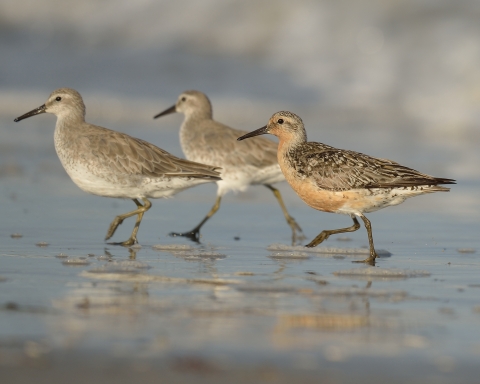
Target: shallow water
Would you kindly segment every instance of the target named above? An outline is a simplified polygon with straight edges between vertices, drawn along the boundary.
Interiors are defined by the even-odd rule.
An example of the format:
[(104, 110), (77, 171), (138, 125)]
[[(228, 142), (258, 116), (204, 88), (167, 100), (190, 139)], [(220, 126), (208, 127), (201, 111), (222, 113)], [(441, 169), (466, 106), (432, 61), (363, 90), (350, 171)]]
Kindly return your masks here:
[[(159, 374), (170, 380), (209, 381), (235, 381), (317, 382), (319, 373), (328, 382), (387, 380), (394, 382), (476, 382), (480, 352), (480, 304), (478, 198), (479, 183), (471, 180), (459, 181), (448, 195), (439, 193), (410, 200), (400, 206), (370, 214), (376, 248), (385, 252), (374, 267), (351, 263), (366, 256), (361, 253), (368, 244), (365, 229), (343, 236), (334, 236), (313, 251), (291, 247), (289, 229), (274, 198), (266, 188), (254, 187), (242, 194), (226, 196), (218, 213), (202, 230), (201, 245), (167, 235), (171, 231), (188, 230), (204, 216), (214, 202), (215, 185), (204, 185), (181, 193), (173, 199), (154, 201), (152, 209), (145, 215), (138, 236), (141, 246), (128, 249), (103, 243), (107, 227), (114, 216), (134, 208), (133, 203), (87, 195), (78, 189), (63, 172), (52, 147), (53, 117), (42, 116), (14, 126), (16, 130), (39, 136), (20, 141), (9, 132), (11, 151), (6, 154), (14, 170), (1, 178), (0, 195), (3, 217), (0, 223), (0, 364), (4, 377), (32, 379), (40, 369), (44, 380), (60, 380), (65, 372), (94, 382), (101, 373), (122, 383), (140, 375), (145, 382), (154, 381)], [(279, 185), (289, 210), (310, 240), (322, 230), (350, 225), (349, 217), (316, 212), (305, 206), (284, 183)], [(150, 127), (137, 127), (135, 134), (180, 155), (174, 121), (161, 134)], [(415, 168), (426, 170), (433, 162), (443, 167), (442, 157), (427, 148), (426, 157), (413, 159)], [(112, 240), (119, 241), (127, 238), (134, 224), (132, 219), (124, 221)], [(128, 131), (128, 127), (120, 124), (118, 129)], [(25, 150), (30, 144), (36, 151)], [(4, 121), (4, 128), (14, 124)]]

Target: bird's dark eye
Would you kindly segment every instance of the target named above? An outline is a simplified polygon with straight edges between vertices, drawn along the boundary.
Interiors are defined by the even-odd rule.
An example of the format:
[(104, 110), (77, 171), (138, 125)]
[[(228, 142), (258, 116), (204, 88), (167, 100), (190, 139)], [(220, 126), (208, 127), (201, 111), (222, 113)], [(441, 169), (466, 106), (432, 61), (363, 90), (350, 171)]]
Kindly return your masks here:
[(55, 100), (57, 101), (61, 101), (61, 97), (59, 96), (57, 96)]
[(181, 100), (183, 102), (187, 101), (186, 100), (186, 97), (182, 97)]
[(284, 120), (282, 119), (278, 119), (277, 123), (278, 121), (278, 124), (283, 124), (284, 122)]

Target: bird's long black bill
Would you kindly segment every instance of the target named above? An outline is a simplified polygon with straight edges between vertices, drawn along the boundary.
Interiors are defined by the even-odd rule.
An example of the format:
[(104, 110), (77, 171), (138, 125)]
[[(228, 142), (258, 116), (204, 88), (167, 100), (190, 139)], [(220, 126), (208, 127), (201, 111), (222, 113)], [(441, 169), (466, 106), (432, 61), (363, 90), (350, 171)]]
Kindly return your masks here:
[(30, 117), (36, 115), (41, 114), (46, 112), (46, 108), (45, 104), (21, 116), (14, 119), (14, 122), (18, 122), (22, 120)]
[(177, 112), (176, 111), (176, 106), (174, 105), (153, 117), (156, 119), (163, 116)]
[(237, 137), (237, 141), (241, 141), (248, 138), (269, 133), (267, 129), (267, 125), (256, 130), (246, 134), (238, 138)]

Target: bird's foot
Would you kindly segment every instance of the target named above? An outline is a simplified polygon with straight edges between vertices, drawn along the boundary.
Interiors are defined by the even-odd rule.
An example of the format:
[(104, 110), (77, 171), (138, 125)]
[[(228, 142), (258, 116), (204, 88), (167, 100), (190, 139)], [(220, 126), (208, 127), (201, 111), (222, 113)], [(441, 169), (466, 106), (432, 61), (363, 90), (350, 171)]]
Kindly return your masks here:
[(287, 222), (292, 229), (292, 230), (297, 231), (301, 233), (303, 232), (301, 228), (293, 217), (289, 216), (287, 219)]
[(306, 239), (306, 237), (303, 233), (302, 229), (292, 217), (287, 218), (287, 222), (291, 228), (292, 232), (292, 246), (299, 245), (303, 242), (302, 241)]
[(184, 237), (194, 242), (199, 244), (200, 242), (200, 231), (195, 229), (193, 230), (182, 233), (171, 232), (169, 235), (169, 236), (174, 237)]
[(324, 241), (328, 238), (330, 234), (326, 231), (324, 231), (322, 232), (308, 244), (304, 247), (312, 248), (316, 246)]
[(374, 255), (370, 255), (367, 259), (363, 260), (351, 261), (354, 263), (362, 263), (367, 264), (373, 266), (375, 266), (375, 261), (377, 257), (376, 252)]
[(297, 233), (297, 232), (292, 230), (292, 246), (301, 245), (303, 241), (307, 239), (307, 237), (302, 233), (304, 232)]
[(106, 235), (105, 240), (107, 240), (111, 238), (114, 234), (119, 225), (121, 225), (123, 222), (123, 218), (119, 218), (118, 215), (112, 222), (110, 225)]
[(118, 245), (122, 246), (127, 247), (134, 245), (138, 243), (137, 239), (134, 237), (132, 237), (127, 240), (123, 242), (111, 242), (107, 244), (112, 245)]

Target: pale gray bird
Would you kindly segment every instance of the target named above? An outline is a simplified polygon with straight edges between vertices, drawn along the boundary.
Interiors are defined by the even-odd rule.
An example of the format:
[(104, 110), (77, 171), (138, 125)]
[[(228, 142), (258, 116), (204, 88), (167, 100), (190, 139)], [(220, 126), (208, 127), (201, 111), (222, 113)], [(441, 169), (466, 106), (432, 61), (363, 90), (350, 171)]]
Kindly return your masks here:
[(231, 191), (244, 191), (251, 185), (263, 185), (272, 191), (280, 205), (286, 220), (292, 231), (292, 244), (304, 238), (300, 227), (289, 214), (284, 204), (279, 190), (273, 187), (271, 184), (285, 180), (277, 161), (277, 144), (270, 140), (264, 138), (260, 138), (244, 143), (239, 143), (235, 140), (247, 131), (236, 130), (214, 120), (212, 116), (212, 104), (206, 95), (198, 91), (191, 90), (183, 93), (179, 96), (175, 105), (156, 115), (154, 119), (175, 112), (183, 113), (185, 117), (180, 129), (180, 141), (182, 149), (187, 159), (208, 164), (215, 164), (222, 167), (221, 175), (222, 180), (218, 181), (217, 199), (213, 207), (203, 220), (193, 229), (184, 233), (172, 233), (173, 236), (185, 236), (198, 241), (201, 226), (219, 209), (222, 196)]
[(137, 243), (137, 234), (143, 215), (151, 206), (150, 198), (158, 198), (169, 197), (185, 189), (199, 184), (221, 180), (218, 167), (201, 164), (178, 158), (152, 144), (125, 134), (85, 122), (85, 107), (81, 95), (73, 89), (63, 88), (54, 91), (43, 105), (15, 119), (15, 122), (43, 113), (51, 113), (57, 116), (54, 138), (55, 148), (62, 165), (75, 184), (86, 192), (101, 196), (132, 199), (137, 206), (136, 210), (117, 216), (110, 225), (105, 240), (111, 238), (118, 227), (126, 218), (137, 215), (135, 226), (129, 239), (117, 244), (127, 246)]
[(237, 138), (240, 140), (269, 133), (279, 137), (278, 161), (288, 183), (305, 203), (315, 209), (327, 212), (346, 214), (352, 218), (354, 223), (351, 227), (323, 231), (305, 247), (315, 247), (333, 234), (356, 231), (361, 227), (356, 216), (362, 219), (367, 229), (371, 256), (362, 262), (374, 264), (376, 258), (370, 221), (363, 215), (389, 206), (398, 205), (410, 197), (439, 191), (448, 192), (450, 189), (438, 184), (455, 184), (455, 180), (446, 178), (438, 178), (424, 174), (390, 160), (376, 158), (357, 152), (335, 148), (322, 143), (308, 142), (303, 122), (299, 116), (290, 112), (282, 111), (274, 114), (266, 126)]

